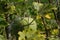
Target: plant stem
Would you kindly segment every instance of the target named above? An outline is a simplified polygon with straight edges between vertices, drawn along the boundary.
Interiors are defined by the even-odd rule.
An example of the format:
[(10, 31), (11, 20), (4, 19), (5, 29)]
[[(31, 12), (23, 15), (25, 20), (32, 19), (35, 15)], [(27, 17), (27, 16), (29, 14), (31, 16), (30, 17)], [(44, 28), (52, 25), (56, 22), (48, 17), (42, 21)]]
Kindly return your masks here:
[(46, 28), (46, 24), (45, 19), (44, 17), (41, 17), (43, 22), (43, 24), (45, 28), (46, 37), (45, 40), (50, 40), (48, 38), (49, 36), (48, 31), (50, 31)]

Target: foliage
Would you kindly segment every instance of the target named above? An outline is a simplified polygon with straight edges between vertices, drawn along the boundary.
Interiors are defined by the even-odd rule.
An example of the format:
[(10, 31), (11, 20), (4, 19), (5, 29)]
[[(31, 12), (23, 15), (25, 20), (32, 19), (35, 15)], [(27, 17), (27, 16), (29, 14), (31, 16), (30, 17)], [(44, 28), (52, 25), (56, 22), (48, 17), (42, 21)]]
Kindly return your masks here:
[[(53, 10), (56, 12), (57, 12), (58, 8), (55, 2), (54, 4), (55, 1), (56, 3), (56, 0), (51, 1), (53, 2), (53, 3), (49, 3), (49, 0), (0, 0), (0, 40), (4, 40), (7, 39), (8, 40), (7, 37), (8, 36), (10, 35), (7, 35), (9, 31), (9, 33), (11, 33), (11, 35), (12, 39), (10, 40), (16, 39), (17, 40), (48, 40), (45, 38), (48, 38), (50, 40), (59, 40), (58, 37), (55, 36), (58, 36), (59, 31), (57, 22), (56, 21), (55, 16)], [(9, 29), (6, 30), (7, 27)], [(8, 31), (7, 33), (6, 31)]]

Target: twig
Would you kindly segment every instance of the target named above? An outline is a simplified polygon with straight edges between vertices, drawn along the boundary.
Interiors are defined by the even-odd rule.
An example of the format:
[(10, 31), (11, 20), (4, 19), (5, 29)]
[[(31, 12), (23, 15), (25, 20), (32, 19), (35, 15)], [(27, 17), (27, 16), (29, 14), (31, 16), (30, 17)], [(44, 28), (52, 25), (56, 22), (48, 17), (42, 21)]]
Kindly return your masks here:
[(43, 24), (45, 28), (46, 37), (45, 40), (50, 40), (48, 38), (49, 36), (48, 31), (50, 31), (46, 28), (46, 24), (45, 19), (44, 17), (41, 17)]

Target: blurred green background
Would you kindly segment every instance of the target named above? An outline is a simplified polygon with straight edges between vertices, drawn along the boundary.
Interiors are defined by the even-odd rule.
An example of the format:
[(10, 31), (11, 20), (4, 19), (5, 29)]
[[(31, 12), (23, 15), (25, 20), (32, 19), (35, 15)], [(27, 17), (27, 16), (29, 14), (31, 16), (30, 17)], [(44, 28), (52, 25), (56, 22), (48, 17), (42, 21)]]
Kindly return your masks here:
[(59, 40), (60, 38), (60, 0), (0, 0), (0, 40)]

